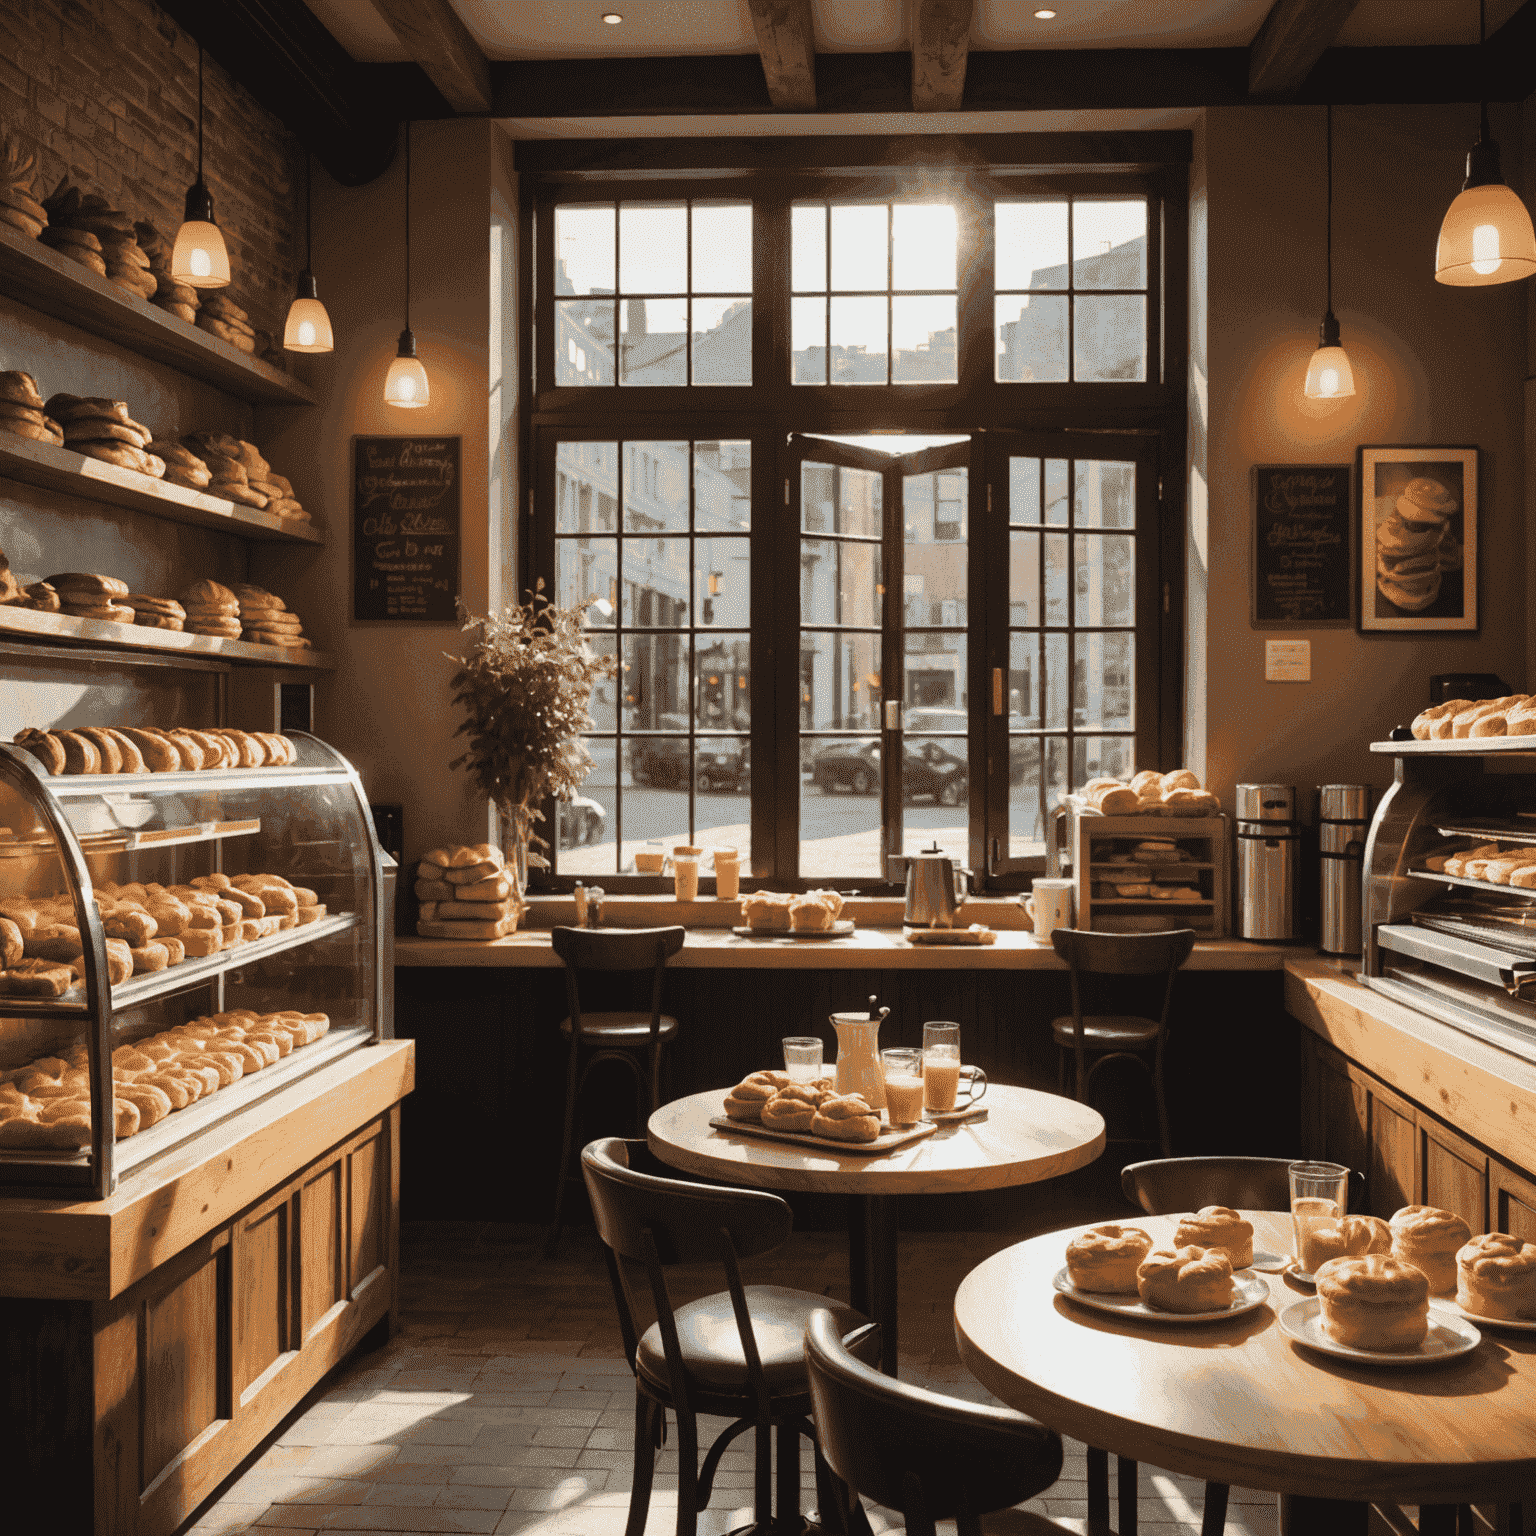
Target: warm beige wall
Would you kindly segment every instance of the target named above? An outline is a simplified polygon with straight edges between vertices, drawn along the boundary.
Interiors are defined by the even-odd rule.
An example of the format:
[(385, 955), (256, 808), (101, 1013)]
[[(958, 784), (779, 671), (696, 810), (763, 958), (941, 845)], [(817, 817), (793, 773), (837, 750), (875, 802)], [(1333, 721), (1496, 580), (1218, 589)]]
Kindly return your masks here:
[[(410, 412), (383, 404), (383, 380), (403, 322), (403, 155), (384, 176), (361, 188), (343, 188), (316, 171), (314, 269), (334, 325), (338, 349), (318, 362), (313, 376), (324, 403), (315, 410), (295, 412), (270, 437), (270, 457), (285, 466), (308, 505), (324, 508), (329, 544), (322, 555), (282, 552), (264, 555), (263, 577), (304, 615), (318, 646), (338, 657), (339, 670), (322, 678), (317, 693), (317, 729), (358, 765), (371, 801), (403, 803), (408, 858), (446, 840), (475, 841), (486, 836), (486, 812), (463, 775), (447, 769), (458, 750), (448, 688), (459, 631), (450, 625), (352, 622), (351, 441), (356, 434), (462, 435), (461, 595), (476, 612), (499, 598), (506, 575), (502, 539), (506, 482), (517, 466), (504, 437), (515, 419), (516, 374), (506, 359), (515, 195), (499, 128), (485, 121), (417, 123), (412, 130), (412, 324), (432, 391), (428, 407)], [(507, 271), (492, 269), (497, 249)]]
[[(1322, 108), (1231, 108), (1206, 114), (1203, 177), (1208, 228), (1209, 568), (1205, 693), (1208, 782), (1229, 805), (1234, 782), (1271, 779), (1307, 787), (1330, 781), (1388, 783), (1391, 763), (1364, 748), (1426, 704), (1429, 675), (1456, 670), (1496, 671), (1517, 688), (1527, 683), (1522, 393), (1526, 284), (1462, 291), (1433, 282), (1433, 256), (1440, 217), (1460, 186), (1464, 153), (1476, 130), (1475, 107), (1344, 107), (1335, 110), (1334, 304), (1360, 392), (1337, 406), (1303, 401), (1302, 386), (1323, 306), (1324, 113)], [(1350, 463), (1359, 444), (1478, 444), (1482, 452), (1481, 631), (1474, 635), (1408, 637), (1339, 630), (1257, 632), (1250, 627), (1250, 467), (1256, 463)], [(1264, 682), (1265, 635), (1311, 639), (1313, 681), (1305, 685)], [(1493, 118), (1509, 177), (1521, 184), (1519, 109), (1500, 108)]]

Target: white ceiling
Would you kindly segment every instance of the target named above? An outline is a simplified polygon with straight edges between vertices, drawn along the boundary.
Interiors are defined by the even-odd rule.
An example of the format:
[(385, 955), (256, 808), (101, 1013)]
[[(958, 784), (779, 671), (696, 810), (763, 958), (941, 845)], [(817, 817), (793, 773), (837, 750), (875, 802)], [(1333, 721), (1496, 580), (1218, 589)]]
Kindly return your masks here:
[[(492, 60), (754, 53), (757, 45), (746, 0), (449, 0), (485, 53)], [(1055, 20), (1039, 21), (1032, 16), (1043, 0), (976, 0), (970, 39), (976, 49), (1246, 46), (1260, 25), (1273, 0), (1054, 0)], [(1428, 45), (1476, 42), (1477, 0), (1360, 0), (1337, 40), (1343, 46)], [(898, 51), (908, 45), (910, 0), (812, 0), (816, 48), (826, 53)], [(307, 0), (309, 7), (355, 59), (365, 62), (403, 61), (408, 55), (370, 0)], [(1519, 8), (1522, 0), (1488, 0), (1488, 29), (1493, 32)], [(606, 10), (623, 14), (623, 24), (609, 27), (600, 20)]]

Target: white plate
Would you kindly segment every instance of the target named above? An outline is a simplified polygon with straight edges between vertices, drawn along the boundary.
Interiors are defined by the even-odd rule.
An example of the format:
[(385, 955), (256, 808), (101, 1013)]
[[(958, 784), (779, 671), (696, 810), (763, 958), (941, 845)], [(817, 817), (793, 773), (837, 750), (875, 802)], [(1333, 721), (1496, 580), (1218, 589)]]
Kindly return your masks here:
[(837, 920), (830, 929), (818, 930), (800, 930), (752, 928), (745, 926), (735, 926), (730, 930), (734, 935), (754, 939), (764, 939), (821, 940), (848, 936), (856, 930), (854, 920)]
[(1316, 1298), (1307, 1298), (1293, 1303), (1279, 1312), (1279, 1322), (1282, 1332), (1297, 1342), (1318, 1351), (1365, 1364), (1393, 1366), (1419, 1366), (1439, 1363), (1470, 1352), (1481, 1340), (1481, 1333), (1448, 1303), (1433, 1298), (1429, 1305), (1429, 1328), (1425, 1339), (1413, 1351), (1397, 1353), (1359, 1349), (1337, 1343), (1323, 1332), (1321, 1320), (1321, 1302)]
[(1229, 1307), (1210, 1312), (1192, 1313), (1177, 1313), (1149, 1307), (1139, 1297), (1127, 1294), (1084, 1292), (1073, 1286), (1068, 1268), (1064, 1266), (1053, 1277), (1053, 1288), (1077, 1303), (1098, 1310), (1138, 1320), (1182, 1324), (1225, 1319), (1243, 1314), (1265, 1303), (1270, 1298), (1267, 1283), (1256, 1276), (1234, 1275), (1234, 1298)]
[(1295, 1263), (1293, 1256), (1255, 1250), (1250, 1264), (1244, 1268), (1261, 1273), (1282, 1273)]
[(936, 1112), (925, 1109), (922, 1118), (926, 1121), (940, 1123), (958, 1122), (981, 1117), (989, 1107), (984, 1098), (967, 1107), (949, 1112)]
[(1522, 1331), (1536, 1331), (1536, 1320), (1528, 1319), (1514, 1320), (1498, 1318), (1474, 1313), (1461, 1306), (1459, 1302), (1447, 1303), (1454, 1306), (1458, 1315), (1474, 1323), (1500, 1328), (1504, 1328)]

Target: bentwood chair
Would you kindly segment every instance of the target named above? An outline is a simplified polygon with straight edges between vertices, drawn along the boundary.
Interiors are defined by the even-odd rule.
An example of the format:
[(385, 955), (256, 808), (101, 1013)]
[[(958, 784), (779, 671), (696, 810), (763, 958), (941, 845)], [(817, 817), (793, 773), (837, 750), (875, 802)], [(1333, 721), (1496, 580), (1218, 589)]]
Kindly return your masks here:
[[(635, 1376), (634, 1474), (625, 1536), (644, 1536), (656, 1453), (664, 1438), (666, 1410), (675, 1415), (679, 1455), (676, 1536), (695, 1536), (697, 1515), (707, 1505), (722, 1455), (738, 1435), (755, 1430), (754, 1527), (759, 1533), (800, 1528), (799, 1440), (802, 1435), (815, 1446), (802, 1341), (808, 1317), (828, 1306), (826, 1296), (774, 1286), (743, 1284), (738, 1261), (777, 1250), (791, 1234), (792, 1214), (788, 1203), (772, 1193), (705, 1185), (665, 1176), (643, 1142), (613, 1138), (591, 1142), (582, 1152), (582, 1169), (607, 1263), (627, 1359)], [(720, 1264), (727, 1289), (674, 1308), (665, 1273), (677, 1264)], [(879, 1328), (849, 1308), (826, 1314), (837, 1339), (877, 1357)], [(698, 1414), (720, 1415), (732, 1420), (698, 1464)], [(818, 1497), (823, 1507), (846, 1507), (818, 1452), (815, 1457)], [(646, 1328), (636, 1294), (646, 1290), (655, 1321)], [(776, 1512), (770, 1435), (777, 1429)]]
[[(1075, 1063), (1074, 1089), (1077, 1100), (1087, 1104), (1094, 1074), (1111, 1060), (1133, 1060), (1149, 1074), (1153, 1085), (1161, 1151), (1170, 1156), (1171, 1145), (1164, 1087), (1164, 1053), (1175, 974), (1191, 953), (1196, 933), (1188, 929), (1146, 934), (1114, 934), (1059, 928), (1052, 933), (1053, 947), (1070, 968), (1072, 1014), (1053, 1019), (1052, 1034), (1058, 1048), (1059, 1084), (1064, 1093), (1069, 1054)], [(1120, 976), (1165, 976), (1160, 1015), (1156, 1019), (1137, 1015), (1084, 1013), (1082, 979), (1089, 975)]]
[[(822, 1453), (837, 1481), (833, 1492), (847, 1490), (904, 1514), (906, 1536), (935, 1536), (936, 1521), (953, 1519), (961, 1536), (1065, 1536), (1066, 1529), (1043, 1516), (1011, 1508), (1050, 1487), (1062, 1472), (1063, 1450), (1060, 1434), (1014, 1410), (955, 1399), (899, 1382), (862, 1362), (843, 1344), (839, 1318), (825, 1309), (813, 1313), (806, 1327), (804, 1345), (814, 1424)], [(1107, 1490), (1097, 1505), (1091, 1497), (1087, 1529), (1096, 1536), (1108, 1536)], [(842, 1513), (844, 1530), (857, 1529), (864, 1517), (861, 1505)]]
[[(577, 1176), (573, 1166), (578, 1101), (592, 1069), (603, 1062), (619, 1062), (634, 1078), (637, 1134), (643, 1135), (648, 1117), (659, 1106), (662, 1051), (680, 1033), (677, 1019), (661, 1012), (661, 997), (666, 961), (684, 946), (685, 928), (673, 927), (608, 931), (563, 927), (552, 929), (552, 948), (564, 963), (569, 1013), (559, 1026), (569, 1045), (564, 1115), (553, 1220), (545, 1241), (545, 1257), (552, 1256), (561, 1234), (565, 1196)], [(649, 1010), (586, 1012), (582, 1011), (580, 977), (582, 972), (651, 973)]]

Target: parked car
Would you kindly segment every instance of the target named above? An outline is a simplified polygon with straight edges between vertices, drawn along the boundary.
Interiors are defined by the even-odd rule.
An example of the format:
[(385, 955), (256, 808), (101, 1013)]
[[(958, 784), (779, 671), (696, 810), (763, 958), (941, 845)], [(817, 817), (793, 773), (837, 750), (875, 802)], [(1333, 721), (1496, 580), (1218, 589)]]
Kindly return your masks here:
[[(946, 750), (938, 741), (920, 739), (903, 742), (903, 803), (929, 798), (948, 807), (966, 802), (968, 791), (967, 761)], [(879, 792), (881, 753), (878, 743), (852, 740), (831, 743), (812, 754), (809, 766), (813, 782), (827, 795), (845, 789), (853, 794), (864, 795)]]
[(637, 785), (662, 787), (687, 788), (689, 776), (689, 740), (686, 734), (689, 722), (683, 714), (662, 714), (657, 721), (657, 730), (682, 734), (651, 736), (633, 736), (629, 743), (629, 766), (631, 782)]
[(697, 739), (696, 788), (700, 793), (714, 791), (738, 793), (746, 791), (750, 783), (750, 742), (739, 738), (718, 738), (705, 737)]
[(566, 849), (593, 844), (602, 841), (606, 818), (604, 806), (588, 796), (576, 796), (571, 801), (560, 803), (557, 808), (559, 831), (559, 848)]

